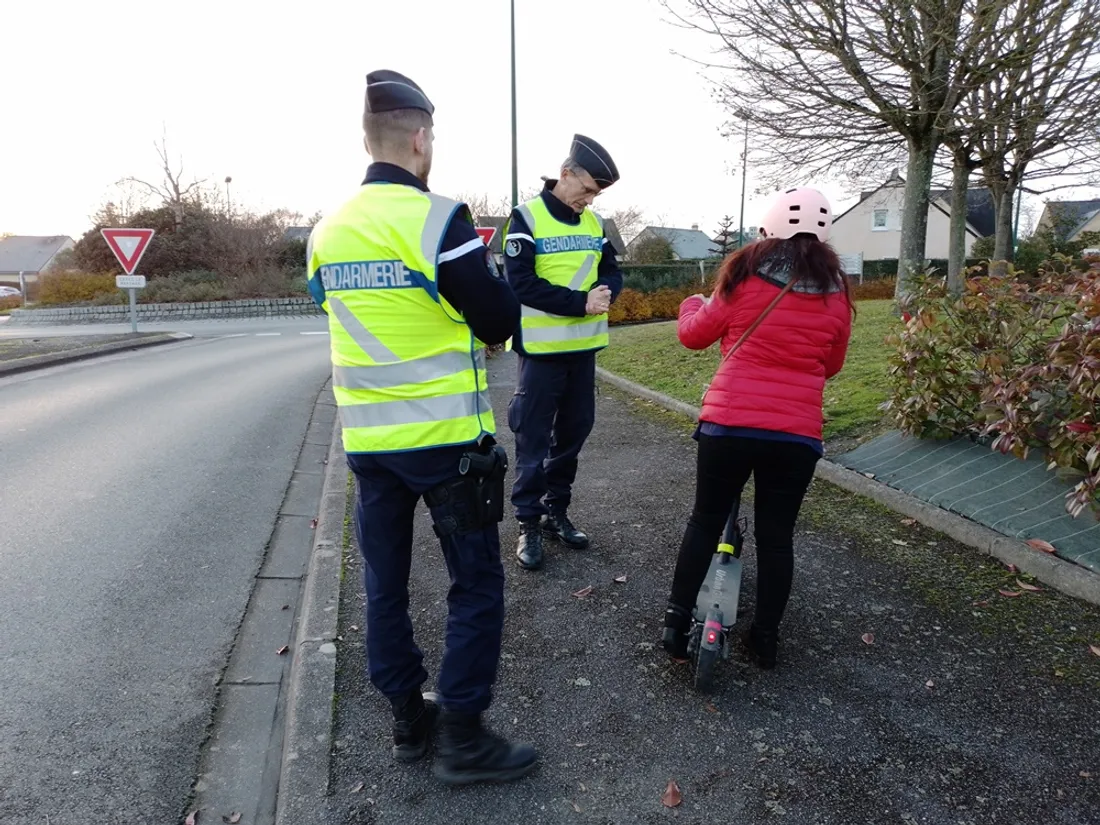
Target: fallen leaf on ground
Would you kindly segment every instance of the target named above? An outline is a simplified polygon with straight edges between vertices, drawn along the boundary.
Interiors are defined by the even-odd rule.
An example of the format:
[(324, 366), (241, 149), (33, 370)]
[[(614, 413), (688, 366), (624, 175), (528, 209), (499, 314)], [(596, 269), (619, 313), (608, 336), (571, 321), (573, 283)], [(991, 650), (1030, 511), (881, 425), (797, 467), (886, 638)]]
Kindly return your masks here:
[(1024, 590), (1032, 592), (1041, 592), (1041, 588), (1023, 581), (1017, 578), (1016, 582), (1017, 586)]
[(1096, 656), (1100, 657), (1100, 647), (1094, 645), (1090, 645), (1090, 651)]
[(894, 545), (903, 546), (908, 546), (908, 542), (898, 539), (893, 539), (892, 542)]
[(930, 679), (926, 681), (925, 686), (930, 689), (934, 687), (934, 681)]
[(997, 591), (1002, 595), (1006, 597), (1017, 597), (1023, 594), (1019, 591), (1006, 590), (1002, 588)]
[(222, 818), (223, 822), (228, 823), (228, 825), (236, 825), (240, 822), (241, 818), (241, 813), (234, 812), (228, 816), (223, 815)]
[(587, 789), (584, 783), (580, 783), (579, 787), (582, 792), (586, 792), (588, 790)]
[(585, 598), (593, 592), (593, 586), (588, 586), (572, 594), (574, 597), (581, 598)]
[(198, 817), (198, 813), (197, 809), (188, 815), (185, 821), (185, 825), (196, 825)]
[(1083, 778), (1091, 778), (1091, 773), (1083, 770), (1079, 772), (1079, 776)]
[(356, 794), (361, 792), (365, 786), (365, 782), (360, 782), (351, 789), (350, 793)]
[(571, 802), (572, 807), (576, 813), (581, 813), (583, 812), (580, 806), (575, 802)]
[(1027, 540), (1028, 545), (1037, 550), (1048, 553), (1056, 553), (1056, 548), (1047, 541), (1036, 539)]
[(906, 526), (911, 526), (916, 524), (916, 519), (910, 518), (902, 519), (901, 523)]
[(277, 655), (285, 655), (289, 650), (289, 648), (286, 644), (276, 651)]
[(679, 788), (677, 784), (674, 780), (670, 780), (668, 785), (661, 799), (662, 804), (667, 807), (676, 807), (680, 805), (682, 800), (682, 796)]
[(872, 633), (864, 633), (861, 638), (865, 644), (870, 645), (874, 643), (875, 638)]
[(627, 582), (627, 578), (626, 574), (621, 576), (617, 577), (613, 580), (617, 583), (625, 583)]
[(973, 603), (974, 606), (978, 606), (983, 607), (988, 605), (988, 600), (980, 600), (982, 601), (977, 601)]
[(350, 628), (351, 631), (356, 632), (360, 629), (357, 625), (351, 625)]
[(1065, 674), (1064, 675), (1064, 671), (1056, 669), (1054, 672), (1055, 677), (1059, 678), (1063, 678)]
[(865, 473), (867, 472), (863, 473), (864, 476), (870, 479), (874, 479), (876, 477), (875, 474), (871, 473)]
[(705, 705), (706, 710), (712, 713), (718, 713), (717, 707), (711, 703)]
[(315, 518), (313, 519), (312, 519), (310, 524), (311, 528), (312, 529), (316, 529), (316, 528), (318, 524), (318, 520)]
[(1016, 573), (1018, 572), (1018, 568), (1013, 564), (1008, 564), (1007, 566), (1007, 570), (1011, 573)]

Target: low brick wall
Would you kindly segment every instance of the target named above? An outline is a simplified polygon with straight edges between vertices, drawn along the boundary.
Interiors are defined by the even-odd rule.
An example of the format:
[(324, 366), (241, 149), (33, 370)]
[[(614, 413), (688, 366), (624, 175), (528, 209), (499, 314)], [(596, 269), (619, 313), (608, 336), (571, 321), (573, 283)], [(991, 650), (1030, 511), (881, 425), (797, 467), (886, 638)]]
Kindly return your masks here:
[[(138, 322), (179, 321), (241, 318), (296, 317), (322, 314), (320, 308), (309, 298), (296, 297), (273, 299), (253, 299), (213, 302), (137, 304)], [(129, 305), (113, 306), (65, 307), (42, 309), (17, 309), (12, 311), (9, 325), (18, 326), (106, 323), (129, 323)]]

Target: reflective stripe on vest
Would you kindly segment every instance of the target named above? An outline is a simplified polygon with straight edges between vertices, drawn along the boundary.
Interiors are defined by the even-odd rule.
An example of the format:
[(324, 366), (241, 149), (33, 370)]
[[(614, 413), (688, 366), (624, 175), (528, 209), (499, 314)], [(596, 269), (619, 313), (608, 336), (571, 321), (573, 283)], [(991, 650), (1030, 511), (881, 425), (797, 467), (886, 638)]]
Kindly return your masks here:
[(495, 424), (489, 399), (484, 350), (458, 312), (437, 291), (436, 266), (443, 235), (459, 203), (398, 184), (367, 184), (335, 213), (319, 222), (311, 236), (308, 276), (318, 273), (325, 290), (324, 308), (328, 311), (333, 367), (333, 388), (342, 424), (344, 449), (350, 453), (395, 452), (474, 442), (482, 433), (495, 433)]
[[(588, 208), (581, 214), (579, 224), (574, 226), (560, 222), (551, 215), (542, 198), (538, 197), (516, 208), (528, 225), (535, 242), (535, 274), (553, 284), (586, 293), (594, 287), (602, 254), (603, 230), (601, 220)], [(562, 316), (523, 306), (521, 312), (521, 338), (524, 350), (533, 355), (589, 351), (606, 347), (608, 343), (607, 314), (580, 317)]]

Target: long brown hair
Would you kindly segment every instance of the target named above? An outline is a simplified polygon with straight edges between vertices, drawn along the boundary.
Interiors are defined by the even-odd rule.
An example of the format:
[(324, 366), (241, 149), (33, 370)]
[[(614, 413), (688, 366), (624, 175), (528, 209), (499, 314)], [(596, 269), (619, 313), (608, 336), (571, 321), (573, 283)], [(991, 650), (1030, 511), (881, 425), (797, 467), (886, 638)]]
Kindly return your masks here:
[(798, 281), (811, 284), (824, 296), (838, 287), (843, 293), (853, 315), (856, 311), (851, 295), (848, 280), (843, 271), (838, 256), (829, 245), (808, 234), (799, 234), (790, 239), (767, 238), (744, 246), (727, 257), (720, 266), (714, 292), (724, 299), (728, 299), (735, 287), (752, 275), (760, 273), (771, 263), (781, 263), (789, 267), (791, 276)]

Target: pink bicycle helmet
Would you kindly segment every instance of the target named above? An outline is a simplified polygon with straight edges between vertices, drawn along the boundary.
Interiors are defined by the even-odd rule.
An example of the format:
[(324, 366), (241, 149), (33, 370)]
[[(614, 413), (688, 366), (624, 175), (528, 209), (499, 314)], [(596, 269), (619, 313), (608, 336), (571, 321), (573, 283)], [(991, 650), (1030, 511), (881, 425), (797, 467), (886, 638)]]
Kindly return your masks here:
[(829, 238), (832, 221), (831, 207), (826, 197), (816, 189), (803, 187), (790, 189), (777, 195), (765, 214), (761, 221), (761, 227), (769, 238), (788, 239), (799, 233), (814, 234), (821, 242), (826, 242)]

